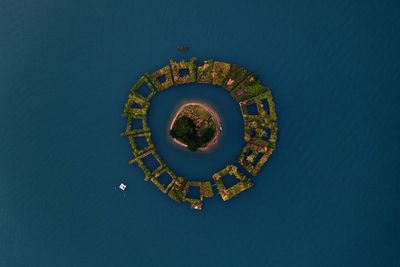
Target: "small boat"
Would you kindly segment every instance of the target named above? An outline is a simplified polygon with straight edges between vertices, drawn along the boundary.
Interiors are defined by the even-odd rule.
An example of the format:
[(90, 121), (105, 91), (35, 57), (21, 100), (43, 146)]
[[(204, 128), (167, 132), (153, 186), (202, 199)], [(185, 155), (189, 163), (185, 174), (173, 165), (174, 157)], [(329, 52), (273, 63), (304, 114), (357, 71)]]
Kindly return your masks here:
[(192, 203), (191, 206), (192, 209), (198, 210), (202, 210), (202, 203)]
[(119, 186), (119, 187), (123, 192), (125, 190), (127, 186), (125, 185), (127, 184), (121, 183)]
[(190, 47), (188, 46), (179, 46), (178, 45), (177, 50), (182, 52), (185, 51), (189, 50)]
[(222, 126), (219, 127), (219, 128), (222, 133)]

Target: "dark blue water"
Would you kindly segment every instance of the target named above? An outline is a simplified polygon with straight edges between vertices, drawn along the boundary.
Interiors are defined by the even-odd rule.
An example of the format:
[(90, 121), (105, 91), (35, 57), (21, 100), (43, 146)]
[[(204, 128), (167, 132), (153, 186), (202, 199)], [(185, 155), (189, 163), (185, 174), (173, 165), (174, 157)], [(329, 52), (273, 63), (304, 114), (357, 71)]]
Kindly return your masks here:
[[(67, 1), (6, 1), (0, 3), (0, 266), (400, 266), (400, 191), (399, 142), (400, 22), (399, 4), (394, 1), (256, 1), (245, 4), (238, 1), (185, 1), (180, 3), (145, 1), (88, 1), (82, 3)], [(169, 200), (143, 179), (138, 167), (127, 165), (131, 156), (127, 139), (119, 136), (126, 124), (121, 114), (129, 89), (143, 73), (152, 71), (168, 63), (169, 59), (189, 58), (191, 56), (238, 63), (259, 75), (262, 81), (272, 89), (279, 118), (279, 137), (276, 151), (255, 181), (254, 187), (226, 204), (217, 198), (206, 201), (203, 212), (197, 212)], [(157, 95), (152, 104), (150, 123), (154, 128), (156, 145), (164, 159), (182, 174), (203, 180), (212, 166), (216, 168), (234, 158), (241, 146), (242, 126), (238, 108), (223, 90), (209, 86), (182, 86)], [(173, 148), (164, 131), (171, 111), (187, 99), (199, 99), (214, 105), (226, 125), (220, 144), (210, 153), (196, 155)], [(114, 188), (122, 181), (129, 185), (125, 195)], [(176, 52), (176, 45), (191, 45), (190, 52)]]

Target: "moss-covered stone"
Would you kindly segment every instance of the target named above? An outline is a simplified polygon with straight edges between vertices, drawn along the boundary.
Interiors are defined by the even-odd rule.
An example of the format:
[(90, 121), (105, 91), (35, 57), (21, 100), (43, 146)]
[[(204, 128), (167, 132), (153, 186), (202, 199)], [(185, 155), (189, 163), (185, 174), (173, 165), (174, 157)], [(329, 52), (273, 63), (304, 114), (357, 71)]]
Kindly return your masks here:
[[(196, 81), (196, 77), (197, 69), (196, 64), (197, 58), (191, 58), (190, 61), (181, 61), (177, 62), (172, 60), (170, 60), (170, 64), (172, 72), (174, 83), (177, 84), (175, 85), (192, 83)], [(182, 74), (183, 71), (187, 72), (186, 74)]]
[[(147, 116), (138, 116), (130, 115), (130, 113), (127, 117), (127, 125), (126, 129), (122, 134), (123, 136), (136, 135), (143, 134), (147, 132), (150, 132), (150, 129), (147, 124), (146, 117)], [(134, 121), (137, 121), (141, 122), (141, 127), (138, 127), (140, 128), (134, 126)]]
[[(149, 151), (154, 149), (154, 145), (151, 140), (151, 133), (149, 132), (141, 132), (143, 133), (139, 133), (128, 135), (128, 139), (131, 146), (132, 152), (135, 157), (137, 157)], [(137, 138), (141, 138), (141, 137), (145, 139), (146, 142), (146, 146), (143, 148), (139, 148), (137, 141), (136, 142)]]
[(197, 67), (197, 82), (200, 83), (206, 83), (210, 84), (212, 83), (212, 79), (213, 61), (211, 60), (208, 60), (204, 61), (203, 65)]
[[(210, 181), (188, 181), (183, 177), (178, 177), (166, 165), (157, 153), (151, 139), (151, 133), (147, 123), (147, 113), (150, 107), (150, 101), (158, 91), (164, 90), (174, 85), (196, 82), (201, 83), (210, 83), (225, 88), (240, 105), (244, 122), (244, 139), (246, 143), (239, 157), (238, 162), (249, 173), (255, 176), (265, 164), (276, 146), (277, 134), (277, 116), (271, 91), (245, 69), (235, 64), (230, 64), (223, 62), (207, 60), (200, 66), (196, 67), (196, 58), (192, 58), (188, 61), (170, 61), (170, 65), (164, 67), (148, 75), (143, 75), (131, 89), (122, 114), (127, 120), (127, 125), (122, 135), (128, 137), (133, 156), (130, 164), (137, 163), (145, 175), (145, 180), (150, 181), (162, 192), (177, 202), (188, 202), (195, 209), (202, 209), (203, 199), (214, 196), (213, 188)], [(228, 200), (251, 187), (254, 183), (242, 173), (233, 164), (226, 167), (212, 176), (223, 200)], [(186, 122), (182, 125), (191, 126), (189, 121), (199, 123), (199, 118), (192, 115), (198, 113), (204, 116), (205, 112), (193, 107), (190, 112), (176, 118), (176, 122)], [(237, 183), (228, 188), (224, 185), (223, 178), (228, 175), (232, 175), (237, 179)], [(188, 197), (188, 190), (193, 187), (198, 187), (200, 191), (199, 198)], [(208, 116), (202, 120), (210, 124), (203, 129), (214, 130), (218, 127)], [(197, 126), (185, 133), (192, 139), (194, 137), (189, 135), (199, 130)], [(204, 140), (195, 146), (190, 146), (199, 148), (206, 143)]]
[(236, 64), (232, 64), (230, 69), (223, 84), (222, 83), (222, 87), (230, 91), (236, 87), (239, 84), (248, 76), (251, 74), (245, 69)]
[(230, 69), (230, 66), (232, 66), (228, 63), (216, 61), (214, 61), (212, 72), (211, 77), (212, 75), (212, 82), (213, 84), (218, 86), (222, 86)]
[(166, 66), (156, 71), (149, 75), (149, 77), (152, 83), (156, 89), (160, 91), (163, 90), (167, 89), (173, 86), (174, 84), (172, 78), (170, 66)]
[[(233, 165), (229, 165), (225, 167), (225, 168), (218, 172), (213, 175), (212, 177), (216, 183), (220, 195), (223, 200), (226, 201), (234, 197), (253, 186), (253, 182), (245, 176), (245, 175), (238, 171), (237, 167)], [(235, 177), (238, 181), (236, 184), (228, 188), (224, 185), (223, 181), (223, 177), (229, 175), (231, 175)]]
[(253, 140), (247, 143), (239, 157), (239, 163), (250, 173), (255, 177), (259, 171), (264, 166), (272, 152), (273, 152), (273, 148), (270, 147), (268, 142), (261, 140)]
[[(160, 171), (156, 173), (151, 177), (151, 181), (159, 190), (165, 194), (171, 189), (174, 184), (177, 177), (169, 168), (165, 168)], [(170, 183), (166, 184), (161, 183), (159, 180), (160, 176), (162, 175), (165, 174), (169, 175), (171, 179)]]
[[(191, 204), (191, 208), (199, 210), (203, 209), (202, 208), (203, 199), (213, 197), (213, 193), (211, 183), (208, 181), (193, 181), (189, 180), (191, 181), (187, 181), (184, 190), (184, 194), (183, 201)], [(198, 188), (200, 192), (199, 198), (192, 198), (188, 196), (188, 193), (191, 187), (198, 187)]]
[(258, 79), (256, 79), (254, 75), (250, 75), (241, 83), (234, 89), (231, 92), (232, 97), (238, 102), (254, 97), (267, 91), (268, 89), (262, 85)]
[(186, 182), (185, 178), (181, 177), (177, 177), (174, 181), (174, 182), (169, 192), (168, 191), (168, 196), (173, 200), (177, 202), (182, 202), (185, 196), (185, 192)]
[[(142, 170), (145, 174), (145, 181), (151, 180), (152, 178), (160, 176), (160, 173), (162, 173), (164, 168), (166, 168), (166, 167), (165, 163), (161, 160), (160, 156), (156, 153), (154, 148), (149, 150), (148, 150), (144, 153), (137, 156), (137, 157), (130, 161), (130, 164), (137, 163), (138, 165)], [(143, 161), (145, 157), (148, 157), (151, 156), (158, 162), (158, 166), (155, 170), (151, 170), (148, 166), (147, 167)]]
[[(145, 101), (149, 102), (155, 94), (156, 92), (156, 90), (150, 81), (150, 79), (145, 75), (143, 76), (142, 76), (136, 84), (131, 88), (130, 95), (133, 94), (138, 98), (140, 98)], [(141, 89), (145, 89), (143, 90), (148, 94), (144, 95), (141, 91)]]

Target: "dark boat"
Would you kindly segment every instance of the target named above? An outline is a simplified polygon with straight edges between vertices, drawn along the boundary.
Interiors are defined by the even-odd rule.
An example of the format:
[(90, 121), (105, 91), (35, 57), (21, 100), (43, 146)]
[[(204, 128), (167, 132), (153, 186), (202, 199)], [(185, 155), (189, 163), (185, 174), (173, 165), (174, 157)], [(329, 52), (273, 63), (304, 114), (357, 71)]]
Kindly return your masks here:
[(190, 47), (188, 46), (178, 46), (177, 49), (179, 51), (185, 51), (189, 50)]

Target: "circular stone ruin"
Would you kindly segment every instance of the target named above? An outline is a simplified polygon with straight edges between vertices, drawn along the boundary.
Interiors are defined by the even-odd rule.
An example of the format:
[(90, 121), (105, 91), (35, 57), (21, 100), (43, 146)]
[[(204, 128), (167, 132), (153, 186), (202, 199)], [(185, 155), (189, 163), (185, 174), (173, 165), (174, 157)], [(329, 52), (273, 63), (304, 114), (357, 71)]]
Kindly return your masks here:
[[(122, 134), (128, 138), (131, 148), (133, 157), (129, 164), (138, 164), (144, 173), (144, 181), (150, 181), (162, 192), (172, 199), (178, 202), (189, 203), (192, 209), (202, 210), (204, 198), (212, 198), (217, 192), (225, 202), (253, 186), (251, 176), (255, 177), (266, 163), (275, 148), (277, 136), (277, 118), (275, 107), (270, 89), (262, 85), (254, 75), (238, 65), (217, 61), (207, 60), (197, 67), (197, 58), (192, 58), (188, 61), (170, 61), (168, 65), (150, 74), (143, 75), (130, 91), (123, 115), (127, 120), (127, 128)], [(245, 144), (238, 158), (237, 162), (233, 162), (221, 169), (215, 171), (209, 181), (200, 181), (190, 180), (178, 175), (166, 165), (159, 155), (151, 139), (151, 131), (147, 124), (147, 115), (151, 101), (155, 94), (177, 85), (195, 83), (195, 82), (219, 86), (226, 90), (240, 106), (244, 123), (244, 137)], [(210, 108), (199, 103), (190, 103), (181, 107), (175, 116), (170, 127), (170, 133), (173, 138), (182, 145), (192, 150), (206, 149), (217, 141), (220, 124), (217, 114)], [(226, 176), (233, 176), (236, 180), (235, 184), (228, 187), (223, 183)], [(187, 193), (196, 188), (199, 193), (199, 198), (191, 198)], [(200, 113), (196, 115), (190, 114), (195, 110)], [(157, 164), (147, 164), (152, 162)]]

